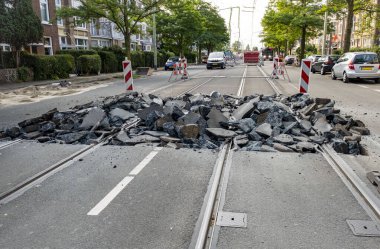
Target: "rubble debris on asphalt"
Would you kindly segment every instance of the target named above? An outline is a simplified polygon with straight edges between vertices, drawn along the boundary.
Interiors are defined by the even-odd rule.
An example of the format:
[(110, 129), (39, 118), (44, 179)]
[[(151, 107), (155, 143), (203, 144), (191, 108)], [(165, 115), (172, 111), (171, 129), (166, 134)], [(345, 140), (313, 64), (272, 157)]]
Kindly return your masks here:
[[(174, 148), (217, 149), (223, 142), (232, 140), (236, 149), (247, 151), (312, 152), (316, 152), (317, 146), (328, 143), (339, 153), (358, 155), (365, 154), (365, 148), (360, 144), (361, 136), (370, 134), (369, 129), (365, 127), (364, 123), (350, 116), (342, 115), (339, 110), (334, 108), (335, 103), (332, 99), (312, 98), (306, 94), (297, 94), (289, 97), (254, 95), (243, 97), (229, 96), (214, 92), (209, 95), (189, 94), (177, 98), (170, 97), (163, 99), (151, 94), (140, 94), (136, 92), (131, 92), (107, 98), (75, 107), (67, 111), (60, 111), (54, 109), (38, 117), (22, 121), (15, 127), (10, 127), (0, 132), (0, 139), (11, 139), (20, 138), (37, 140), (42, 143), (88, 144), (97, 143), (108, 136), (113, 135), (107, 144), (114, 145), (127, 145), (150, 144)], [(125, 124), (136, 124), (125, 130)]]

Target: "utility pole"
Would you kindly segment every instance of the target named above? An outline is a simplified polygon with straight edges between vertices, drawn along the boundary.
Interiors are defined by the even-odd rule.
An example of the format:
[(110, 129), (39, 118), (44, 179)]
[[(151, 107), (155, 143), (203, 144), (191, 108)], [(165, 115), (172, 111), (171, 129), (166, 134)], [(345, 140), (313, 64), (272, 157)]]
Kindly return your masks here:
[[(249, 10), (243, 10), (243, 12), (251, 12), (252, 14), (252, 29), (253, 31), (254, 21), (254, 13), (256, 2), (256, 0), (253, 0), (253, 4), (252, 7), (248, 7), (244, 6), (244, 8), (250, 9), (252, 10), (247, 11)], [(251, 32), (251, 47), (253, 47), (253, 32)]]
[[(153, 44), (154, 60), (154, 70), (157, 70), (157, 42), (156, 25), (156, 15), (154, 12), (153, 17)], [(156, 11), (156, 7), (154, 7), (154, 11)]]
[(238, 15), (238, 25), (239, 33), (238, 40), (240, 43), (240, 29), (241, 31), (240, 26), (240, 7), (238, 6), (234, 7), (231, 7), (220, 9), (220, 11), (223, 10), (228, 10), (228, 9), (230, 10), (229, 23), (229, 31), (230, 41), (230, 45), (231, 47), (232, 38), (231, 23), (232, 17), (232, 13), (233, 9), (237, 8), (239, 10)]
[[(327, 27), (327, 17), (328, 13), (327, 8), (324, 15), (324, 27), (323, 34), (322, 51), (322, 55), (326, 55), (326, 43)], [(326, 7), (328, 3), (328, 0), (326, 2)]]

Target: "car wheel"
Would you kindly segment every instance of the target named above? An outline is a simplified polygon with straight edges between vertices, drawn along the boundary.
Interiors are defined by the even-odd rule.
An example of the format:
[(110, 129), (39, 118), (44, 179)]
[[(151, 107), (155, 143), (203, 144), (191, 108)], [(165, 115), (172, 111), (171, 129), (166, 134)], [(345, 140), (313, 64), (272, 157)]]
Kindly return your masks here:
[(316, 71), (315, 70), (315, 69), (312, 68), (311, 71), (314, 75)]
[(374, 80), (375, 83), (380, 83), (380, 78), (377, 78), (375, 79)]
[(350, 80), (347, 75), (345, 71), (343, 74), (343, 82), (345, 83), (349, 83), (350, 81)]
[(207, 67), (207, 70), (211, 70), (212, 68), (211, 67)]
[(322, 66), (320, 73), (321, 75), (325, 75), (326, 74), (324, 68)]
[(331, 71), (331, 76), (332, 80), (336, 80), (337, 78), (335, 74), (334, 70)]

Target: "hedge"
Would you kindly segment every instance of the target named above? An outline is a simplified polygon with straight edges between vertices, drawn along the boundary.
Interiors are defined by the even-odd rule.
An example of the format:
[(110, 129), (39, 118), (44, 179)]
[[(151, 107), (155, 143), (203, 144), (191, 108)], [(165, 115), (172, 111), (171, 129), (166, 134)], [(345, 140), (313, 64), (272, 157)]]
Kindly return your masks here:
[(110, 52), (114, 53), (115, 56), (117, 61), (117, 71), (122, 72), (123, 70), (122, 65), (122, 61), (124, 61), (126, 56), (126, 52), (121, 47), (117, 46), (111, 46), (113, 47), (108, 47), (102, 48), (102, 51)]
[(44, 55), (34, 55), (23, 52), (21, 55), (21, 65), (27, 67), (32, 68), (34, 75), (34, 80), (43, 80), (64, 78), (68, 78), (70, 73), (72, 73), (74, 68), (74, 58), (70, 55), (56, 55), (52, 56)]
[(57, 74), (59, 78), (68, 78), (69, 76), (69, 74), (74, 73), (75, 67), (75, 62), (74, 57), (68, 54), (59, 54), (54, 56), (57, 60), (58, 66), (57, 70)]
[(17, 68), (17, 79), (20, 81), (24, 82), (33, 80), (33, 73), (31, 69), (27, 67), (22, 66), (22, 67)]
[(58, 73), (57, 75), (58, 68), (58, 64), (57, 59), (53, 56), (37, 55), (33, 55), (25, 53), (22, 53), (21, 60), (21, 65), (24, 66), (28, 67), (33, 69), (34, 75), (34, 80), (39, 80), (58, 79)]
[(77, 67), (78, 73), (79, 75), (83, 75), (98, 74), (101, 70), (101, 59), (99, 55), (81, 55), (83, 56), (79, 56), (77, 62)]
[(98, 53), (101, 59), (101, 73), (110, 73), (117, 72), (118, 68), (118, 61), (114, 53), (113, 52), (103, 51), (98, 51)]
[(16, 62), (14, 54), (11, 52), (0, 51), (0, 69), (13, 68), (17, 67), (16, 66)]
[(91, 49), (89, 50), (78, 49), (73, 50), (75, 49), (71, 50), (60, 50), (55, 53), (58, 54), (68, 54), (74, 57), (75, 61), (81, 56), (84, 55), (96, 55), (97, 53), (97, 51)]
[[(138, 67), (154, 67), (154, 53), (145, 51), (146, 52), (138, 51), (133, 51), (132, 50), (131, 55), (132, 66), (134, 69)], [(157, 58), (157, 66), (160, 67), (164, 66), (168, 58), (174, 56), (174, 54), (175, 53), (162, 51), (158, 53)]]

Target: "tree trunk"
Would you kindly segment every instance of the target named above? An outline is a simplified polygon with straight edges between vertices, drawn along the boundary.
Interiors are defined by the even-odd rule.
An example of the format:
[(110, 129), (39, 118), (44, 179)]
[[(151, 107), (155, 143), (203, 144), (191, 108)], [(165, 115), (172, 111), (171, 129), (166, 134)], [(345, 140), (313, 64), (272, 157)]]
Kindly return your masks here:
[(304, 59), (305, 53), (306, 37), (306, 26), (303, 26), (302, 29), (301, 41), (300, 48), (300, 57), (299, 61), (301, 64), (302, 59)]
[(201, 64), (202, 62), (202, 55), (201, 50), (202, 50), (200, 45), (198, 43), (198, 63)]
[(347, 13), (346, 26), (344, 38), (343, 51), (344, 53), (349, 52), (350, 48), (352, 31), (353, 24), (354, 10), (354, 0), (346, 0), (347, 4)]
[(124, 34), (125, 49), (126, 53), (127, 56), (130, 61), (131, 59), (131, 39), (130, 37), (131, 35), (127, 33), (128, 34)]
[(16, 68), (19, 68), (20, 64), (20, 57), (21, 49), (16, 49)]

